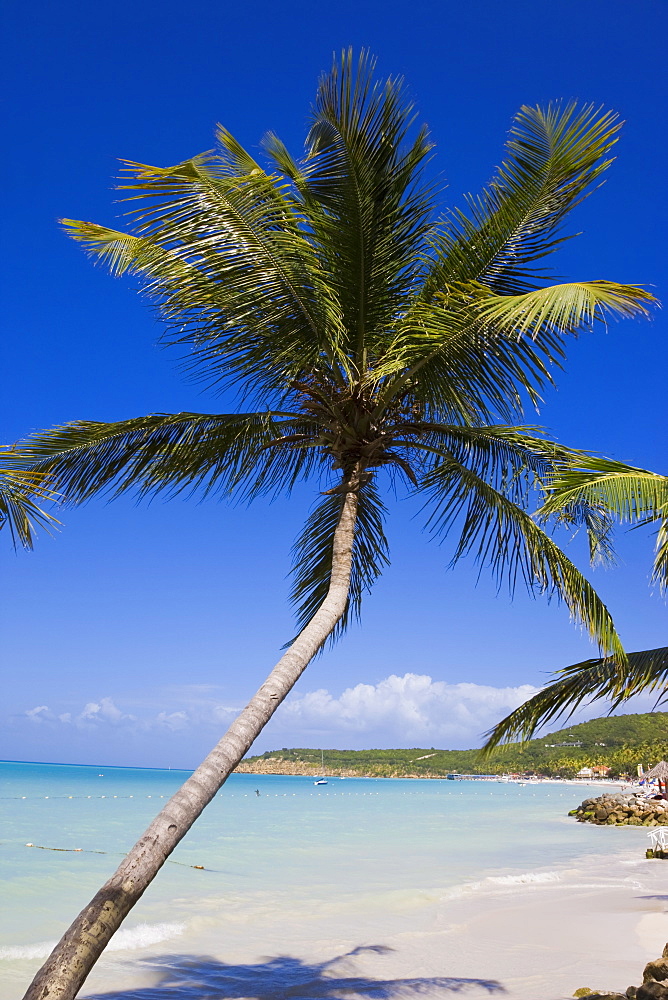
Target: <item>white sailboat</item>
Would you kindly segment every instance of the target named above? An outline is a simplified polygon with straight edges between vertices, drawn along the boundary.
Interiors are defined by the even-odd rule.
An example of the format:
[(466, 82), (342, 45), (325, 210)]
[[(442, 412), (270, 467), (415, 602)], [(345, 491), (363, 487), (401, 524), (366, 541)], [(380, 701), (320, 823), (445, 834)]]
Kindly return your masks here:
[(321, 750), (321, 760), (322, 776), (314, 781), (314, 785), (327, 785), (328, 782), (324, 775), (324, 750)]

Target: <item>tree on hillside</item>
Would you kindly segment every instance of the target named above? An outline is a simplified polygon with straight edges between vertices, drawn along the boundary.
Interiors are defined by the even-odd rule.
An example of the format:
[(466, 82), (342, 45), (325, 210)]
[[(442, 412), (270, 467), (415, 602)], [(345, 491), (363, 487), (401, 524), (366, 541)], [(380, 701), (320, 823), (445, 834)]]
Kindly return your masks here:
[[(605, 652), (625, 657), (611, 617), (589, 583), (531, 514), (546, 481), (585, 456), (548, 440), (535, 428), (521, 424), (523, 405), (535, 403), (563, 356), (564, 339), (606, 315), (633, 317), (645, 314), (653, 298), (641, 288), (600, 280), (546, 286), (542, 260), (558, 247), (564, 217), (602, 177), (619, 130), (614, 115), (575, 105), (522, 108), (512, 126), (504, 161), (488, 187), (442, 221), (435, 216), (435, 194), (422, 173), (433, 146), (396, 78), (374, 83), (372, 60), (346, 52), (319, 84), (303, 158), (297, 161), (274, 134), (265, 137), (266, 170), (223, 128), (218, 128), (218, 149), (167, 169), (126, 162), (123, 186), (135, 207), (132, 233), (85, 222), (66, 222), (68, 233), (115, 274), (137, 275), (166, 325), (165, 339), (187, 351), (187, 367), (214, 388), (237, 387), (248, 409), (244, 412), (155, 414), (111, 423), (78, 421), (35, 435), (27, 443), (36, 470), (47, 473), (72, 504), (102, 493), (233, 495), (250, 500), (285, 493), (302, 480), (314, 484), (316, 500), (295, 547), (293, 592), (300, 632), (216, 747), (161, 812), (109, 880), (75, 920), (28, 990), (29, 999), (72, 998), (131, 907), (242, 757), (324, 642), (340, 633), (388, 561), (383, 484), (405, 485), (425, 502), (427, 523), (436, 536), (455, 531), (454, 562), (469, 553), (501, 580), (560, 598)], [(598, 512), (582, 505), (578, 515), (595, 531)]]

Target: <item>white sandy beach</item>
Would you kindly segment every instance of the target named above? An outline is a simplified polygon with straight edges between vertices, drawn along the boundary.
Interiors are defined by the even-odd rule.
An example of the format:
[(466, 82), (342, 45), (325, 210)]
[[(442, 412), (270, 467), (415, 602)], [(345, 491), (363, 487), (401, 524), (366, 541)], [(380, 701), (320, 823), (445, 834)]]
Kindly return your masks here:
[[(280, 928), (267, 918), (254, 925), (243, 917), (243, 905), (226, 921), (209, 905), (179, 938), (138, 956), (118, 952), (93, 974), (84, 995), (105, 994), (110, 972), (123, 1000), (143, 1000), (240, 997), (280, 997), (289, 986), (294, 997), (407, 997), (416, 994), (433, 998), (462, 993), (470, 997), (501, 996), (508, 1000), (567, 1000), (579, 986), (622, 991), (641, 982), (644, 964), (658, 957), (668, 939), (668, 863), (626, 857), (589, 865), (588, 870), (544, 870), (470, 883), (439, 899), (405, 894), (383, 912), (362, 899), (357, 914), (346, 907), (345, 931), (335, 907), (303, 915), (286, 907)], [(181, 967), (172, 957), (163, 966), (165, 952), (190, 956)], [(245, 993), (238, 976), (250, 978)], [(197, 940), (197, 958), (190, 938)], [(279, 964), (288, 962), (282, 976)]]

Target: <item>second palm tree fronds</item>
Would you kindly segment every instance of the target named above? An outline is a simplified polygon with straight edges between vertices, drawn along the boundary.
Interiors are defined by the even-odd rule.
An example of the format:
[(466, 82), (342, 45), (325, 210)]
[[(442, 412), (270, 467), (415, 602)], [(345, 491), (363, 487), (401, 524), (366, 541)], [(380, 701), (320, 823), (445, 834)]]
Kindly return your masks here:
[[(548, 485), (546, 499), (539, 512), (544, 519), (556, 517), (570, 524), (586, 524), (590, 540), (590, 551), (593, 562), (610, 554), (610, 533), (614, 519), (635, 525), (658, 524), (656, 550), (652, 579), (664, 592), (668, 586), (668, 477), (605, 459), (588, 457), (587, 467), (564, 468)], [(589, 659), (558, 671), (551, 683), (504, 719), (490, 731), (484, 750), (489, 752), (504, 742), (530, 739), (539, 727), (562, 714), (572, 714), (579, 706), (601, 699), (609, 700), (612, 711), (634, 695), (647, 691), (657, 694), (657, 704), (664, 701), (668, 693), (668, 646), (630, 653), (623, 659), (613, 656)]]
[[(578, 522), (582, 510), (590, 518), (589, 527), (592, 557), (605, 556), (609, 543), (609, 535), (613, 519), (639, 526), (653, 523), (657, 525), (656, 551), (652, 579), (663, 590), (668, 589), (668, 477), (605, 459), (588, 457), (586, 467), (564, 468), (549, 485), (548, 494), (541, 511), (545, 518), (557, 517), (569, 522)], [(599, 512), (597, 523), (591, 521), (592, 512)]]
[(14, 547), (22, 546), (32, 550), (37, 527), (40, 526), (49, 531), (60, 523), (53, 515), (43, 509), (39, 504), (60, 500), (58, 493), (49, 487), (50, 478), (46, 473), (37, 471), (30, 467), (31, 458), (24, 453), (20, 454), (11, 448), (0, 448), (0, 529), (8, 528)]
[(165, 339), (180, 348), (190, 372), (214, 389), (237, 387), (247, 412), (154, 414), (113, 423), (80, 421), (32, 436), (28, 445), (38, 471), (48, 472), (72, 504), (96, 495), (182, 493), (254, 498), (288, 493), (298, 483), (311, 482), (316, 503), (295, 546), (293, 596), (301, 630), (256, 695), (67, 932), (27, 992), (30, 1000), (71, 1000), (109, 939), (189, 827), (231, 772), (319, 649), (342, 629), (386, 564), (384, 483), (402, 485), (422, 496), (434, 532), (455, 532), (454, 561), (469, 553), (498, 577), (562, 599), (607, 656), (625, 657), (609, 613), (589, 583), (531, 514), (545, 485), (585, 456), (548, 440), (522, 420), (523, 404), (537, 401), (563, 356), (565, 338), (607, 316), (645, 316), (653, 298), (640, 287), (600, 280), (546, 286), (542, 262), (561, 243), (564, 217), (602, 177), (619, 128), (612, 114), (574, 105), (522, 108), (513, 125), (504, 161), (488, 188), (440, 222), (422, 169), (433, 148), (425, 128), (414, 128), (415, 113), (398, 80), (375, 81), (373, 60), (346, 52), (320, 82), (302, 159), (295, 159), (274, 135), (264, 138), (265, 167), (220, 127), (217, 151), (165, 168), (127, 162), (123, 186), (132, 202), (132, 231), (69, 220), (66, 231), (113, 273), (136, 276), (165, 323)]
[(603, 699), (611, 702), (611, 712), (633, 695), (646, 691), (658, 693), (657, 704), (663, 702), (668, 695), (668, 646), (659, 648), (628, 653), (623, 662), (614, 656), (593, 658), (566, 667), (556, 673), (553, 681), (504, 719), (488, 733), (484, 750), (487, 754), (503, 743), (530, 739), (539, 727), (563, 715), (569, 716), (583, 704)]

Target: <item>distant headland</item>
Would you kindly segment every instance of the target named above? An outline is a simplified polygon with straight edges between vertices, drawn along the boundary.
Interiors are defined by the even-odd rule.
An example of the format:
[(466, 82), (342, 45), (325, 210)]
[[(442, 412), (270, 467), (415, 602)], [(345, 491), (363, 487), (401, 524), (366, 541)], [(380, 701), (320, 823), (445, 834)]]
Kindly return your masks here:
[[(480, 750), (442, 750), (434, 748), (349, 750), (324, 750), (325, 771), (328, 775), (342, 777), (397, 777), (436, 778), (454, 774), (499, 774), (506, 773), (537, 774), (549, 777), (573, 778), (584, 768), (593, 769), (595, 774), (612, 778), (636, 777), (639, 764), (648, 769), (659, 760), (668, 759), (668, 711), (599, 718), (572, 726), (521, 744), (510, 744), (486, 758), (480, 757)], [(322, 770), (321, 749), (283, 748), (244, 759), (235, 770), (242, 773), (299, 775), (314, 776)]]

